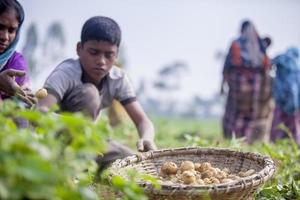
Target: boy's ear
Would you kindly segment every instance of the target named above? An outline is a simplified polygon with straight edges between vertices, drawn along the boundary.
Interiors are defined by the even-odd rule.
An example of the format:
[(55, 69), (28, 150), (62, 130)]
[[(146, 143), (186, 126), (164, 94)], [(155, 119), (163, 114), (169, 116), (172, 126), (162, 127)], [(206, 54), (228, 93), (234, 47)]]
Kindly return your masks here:
[(80, 42), (78, 42), (76, 47), (77, 55), (79, 56), (82, 49), (82, 43)]

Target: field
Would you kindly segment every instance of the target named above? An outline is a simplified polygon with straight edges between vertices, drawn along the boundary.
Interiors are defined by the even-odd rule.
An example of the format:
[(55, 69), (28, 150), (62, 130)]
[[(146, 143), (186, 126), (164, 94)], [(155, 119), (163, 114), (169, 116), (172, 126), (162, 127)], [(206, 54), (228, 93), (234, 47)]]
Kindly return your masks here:
[[(30, 111), (18, 108), (13, 103), (9, 102), (2, 105), (0, 112), (0, 121), (2, 128), (0, 135), (0, 199), (114, 199), (110, 192), (112, 190), (126, 194), (121, 198), (136, 200), (146, 199), (142, 190), (135, 182), (138, 175), (131, 173), (129, 181), (116, 177), (110, 185), (104, 180), (98, 182), (97, 171), (97, 166), (93, 159), (96, 155), (105, 152), (105, 139), (111, 137), (135, 149), (135, 143), (137, 139), (137, 133), (132, 123), (127, 123), (112, 129), (105, 118), (97, 123), (93, 123), (81, 115), (68, 115), (42, 114), (34, 110)], [(256, 152), (272, 157), (276, 163), (277, 169), (274, 178), (262, 187), (256, 195), (254, 199), (271, 199), (275, 200), (294, 199), (300, 199), (300, 152), (299, 148), (292, 139), (279, 140), (276, 144), (259, 143), (249, 146), (243, 143), (243, 139), (224, 140), (221, 133), (220, 121), (214, 120), (177, 119), (152, 117), (156, 130), (156, 142), (159, 148), (198, 146), (203, 147), (226, 147), (238, 150)], [(13, 121), (17, 117), (21, 117), (30, 121), (31, 125), (29, 129), (18, 129)], [(152, 177), (143, 177), (148, 180), (157, 183)]]
[[(209, 141), (218, 141), (222, 140), (221, 127), (221, 123), (217, 120), (204, 120), (188, 119), (172, 118), (168, 118), (152, 117), (151, 119), (155, 127), (156, 133), (155, 140), (158, 148), (165, 148), (180, 147), (189, 145), (196, 145), (195, 141), (202, 139)], [(111, 137), (135, 149), (135, 141), (137, 141), (138, 135), (135, 128), (131, 122), (127, 123), (119, 126), (114, 129), (114, 133)]]

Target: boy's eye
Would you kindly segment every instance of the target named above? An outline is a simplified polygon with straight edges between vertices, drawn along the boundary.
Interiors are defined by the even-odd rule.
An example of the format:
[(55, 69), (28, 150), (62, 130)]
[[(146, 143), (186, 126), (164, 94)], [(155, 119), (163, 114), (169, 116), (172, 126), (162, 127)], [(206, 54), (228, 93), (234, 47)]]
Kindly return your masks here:
[(115, 55), (114, 53), (105, 53), (105, 57), (108, 59), (113, 59)]
[(92, 55), (97, 55), (98, 52), (94, 50), (89, 50), (89, 53)]

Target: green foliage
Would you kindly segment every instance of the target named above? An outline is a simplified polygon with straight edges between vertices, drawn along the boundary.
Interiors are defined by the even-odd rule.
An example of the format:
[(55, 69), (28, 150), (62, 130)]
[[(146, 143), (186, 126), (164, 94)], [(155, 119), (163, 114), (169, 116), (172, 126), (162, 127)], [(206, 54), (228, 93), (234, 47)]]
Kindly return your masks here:
[(118, 176), (113, 176), (112, 179), (112, 185), (118, 190), (116, 191), (120, 191), (125, 195), (122, 199), (129, 200), (145, 200), (146, 198), (142, 189), (142, 188), (137, 185), (136, 180), (136, 176), (131, 175), (129, 179), (123, 179), (122, 177)]
[[(89, 199), (93, 200), (110, 197), (109, 199), (116, 197), (112, 192), (122, 192), (122, 198), (135, 200), (142, 199), (146, 199), (142, 188), (137, 184), (137, 180), (142, 180), (150, 182), (154, 185), (158, 186), (156, 179), (147, 175), (141, 175), (133, 172), (129, 172), (129, 181), (117, 176), (113, 178), (111, 184), (103, 182), (100, 184), (95, 182), (96, 178), (97, 165), (94, 159), (97, 155), (104, 153), (106, 148), (106, 139), (111, 134), (111, 130), (105, 117), (96, 123), (80, 114), (60, 113), (50, 112), (47, 114), (43, 114), (33, 109), (31, 110), (21, 108), (13, 102), (6, 101), (1, 104), (0, 115), (0, 122), (2, 126), (2, 130), (0, 133), (0, 199), (75, 199)], [(17, 121), (29, 122), (30, 127), (21, 129), (17, 127)], [(105, 184), (111, 187), (106, 194), (103, 195)], [(53, 112), (57, 108), (53, 108)]]
[(274, 178), (269, 182), (259, 191), (257, 195), (257, 199), (270, 199), (274, 200), (291, 199), (300, 199), (300, 168), (299, 170), (300, 162), (300, 149), (294, 147), (294, 141), (290, 139), (286, 139), (282, 140), (278, 140), (275, 144), (263, 144), (260, 149), (262, 153), (270, 155), (275, 161), (277, 166), (277, 170)]
[(124, 199), (133, 200), (140, 200), (147, 199), (144, 194), (144, 192), (142, 188), (138, 186), (139, 181), (140, 182), (147, 182), (152, 184), (156, 189), (160, 189), (160, 184), (159, 186), (158, 180), (150, 175), (138, 173), (137, 171), (132, 170), (128, 170), (127, 175), (128, 173), (128, 179), (123, 179), (119, 176), (113, 176), (112, 179), (112, 185), (116, 188), (123, 192), (126, 195), (122, 198)]
[[(79, 114), (74, 115), (66, 114), (59, 115), (55, 114), (42, 114), (37, 111), (19, 108), (12, 102), (6, 101), (1, 104), (0, 117), (0, 121), (2, 128), (0, 135), (0, 199), (96, 199), (98, 198), (95, 192), (91, 190), (89, 186), (93, 180), (93, 175), (97, 168), (93, 158), (98, 154), (104, 152), (105, 148), (105, 139), (109, 131), (105, 121), (96, 124)], [(28, 128), (19, 130), (14, 122), (17, 118), (27, 119), (33, 125)]]

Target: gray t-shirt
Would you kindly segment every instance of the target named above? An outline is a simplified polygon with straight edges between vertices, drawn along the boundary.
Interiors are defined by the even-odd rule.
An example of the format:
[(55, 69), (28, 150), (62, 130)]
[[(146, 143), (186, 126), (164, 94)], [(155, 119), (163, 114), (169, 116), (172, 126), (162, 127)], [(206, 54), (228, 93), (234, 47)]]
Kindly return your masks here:
[[(82, 76), (83, 72), (79, 59), (67, 59), (57, 66), (47, 79), (44, 85), (48, 92), (56, 96), (59, 102), (62, 102), (65, 97), (72, 92), (72, 90), (83, 84)], [(109, 73), (105, 78), (102, 84), (101, 91), (100, 91), (102, 102), (101, 100), (100, 110), (109, 107), (112, 103), (113, 99), (118, 100), (121, 104), (125, 105), (135, 100), (136, 100), (136, 95), (130, 82), (127, 76), (123, 70), (115, 66), (113, 66)]]

